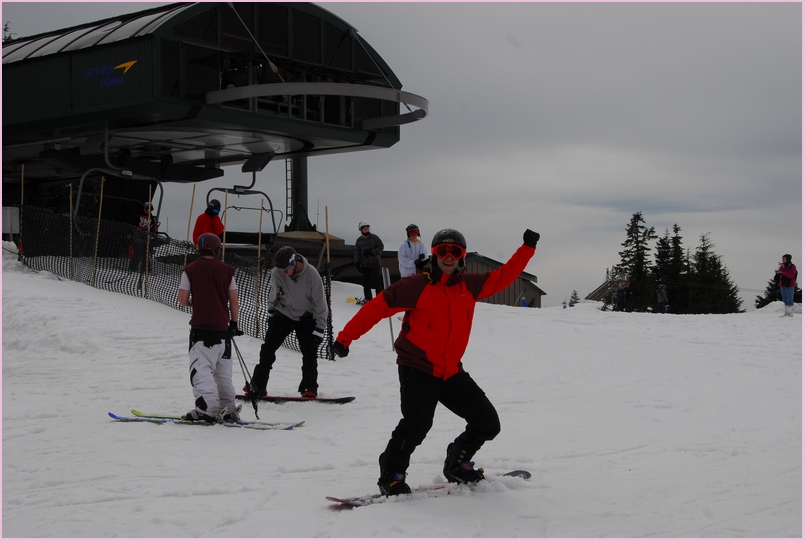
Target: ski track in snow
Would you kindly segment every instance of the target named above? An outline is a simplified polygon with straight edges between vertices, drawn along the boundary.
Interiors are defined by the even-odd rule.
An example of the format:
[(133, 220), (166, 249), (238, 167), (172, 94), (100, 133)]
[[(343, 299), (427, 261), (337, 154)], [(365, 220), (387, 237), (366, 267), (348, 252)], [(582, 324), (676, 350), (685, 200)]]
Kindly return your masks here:
[[(305, 420), (305, 426), (287, 432), (114, 422), (106, 411), (127, 415), (132, 408), (176, 415), (193, 408), (186, 353), (189, 315), (150, 301), (102, 291), (22, 267), (7, 250), (3, 253), (3, 535), (13, 537), (801, 537), (801, 316), (780, 320), (781, 303), (740, 315), (700, 316), (604, 313), (594, 304), (536, 310), (479, 304), (464, 365), (499, 409), (503, 430), (473, 459), (489, 472), (530, 469), (532, 480), (501, 479), (473, 492), (334, 512), (324, 496), (350, 497), (376, 492), (377, 458), (399, 418), (398, 385), (388, 323), (384, 320), (351, 347), (348, 358), (319, 362), (321, 396), (357, 396), (351, 404), (259, 403), (259, 416), (264, 421)], [(408, 480), (414, 487), (445, 481), (440, 473), (446, 446), (463, 428), (463, 422), (440, 406), (428, 437), (413, 455)], [(300, 376), (301, 354), (281, 348), (268, 386), (271, 393), (294, 393)], [(336, 332), (359, 308), (342, 300), (361, 293), (361, 287), (335, 282), (332, 297)], [(257, 360), (261, 340), (245, 336), (237, 341), (251, 371)], [(239, 390), (244, 379), (236, 364), (233, 380)], [(251, 404), (244, 403), (243, 418), (254, 419)], [(395, 335), (401, 323), (392, 317)]]

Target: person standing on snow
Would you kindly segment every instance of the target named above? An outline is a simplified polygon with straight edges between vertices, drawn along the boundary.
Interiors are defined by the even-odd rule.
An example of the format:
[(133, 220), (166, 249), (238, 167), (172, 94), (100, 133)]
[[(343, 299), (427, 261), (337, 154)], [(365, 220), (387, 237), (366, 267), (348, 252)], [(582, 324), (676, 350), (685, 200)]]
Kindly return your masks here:
[(223, 421), (239, 421), (239, 409), (235, 405), (235, 391), (232, 381), (231, 337), (243, 335), (237, 326), (239, 311), (238, 292), (234, 277), (235, 268), (217, 260), (221, 245), (221, 239), (212, 233), (204, 233), (198, 239), (196, 249), (200, 257), (185, 267), (182, 273), (178, 294), (179, 305), (192, 308), (189, 348), (190, 376), (196, 407), (181, 418), (185, 420)]
[(224, 226), (219, 216), (221, 208), (221, 203), (215, 199), (211, 199), (206, 210), (197, 217), (193, 232), (193, 242), (196, 242), (200, 235), (206, 233), (211, 233), (221, 238), (224, 231)]
[(149, 236), (152, 244), (156, 238), (160, 224), (157, 219), (153, 214), (153, 204), (150, 202), (145, 202), (136, 223), (137, 228), (131, 236), (131, 244), (132, 248), (131, 257), (129, 264), (129, 270), (135, 272), (144, 272), (145, 264), (149, 242)]
[(398, 252), (398, 261), (401, 278), (416, 274), (417, 270), (421, 270), (427, 262), (429, 256), (428, 251), (421, 239), (419, 229), (416, 224), (410, 224), (406, 229), (407, 238), (401, 245)]
[(362, 282), (364, 290), (364, 298), (367, 302), (373, 298), (372, 289), (375, 289), (378, 295), (383, 289), (383, 281), (381, 271), (381, 258), (384, 248), (384, 244), (378, 236), (370, 232), (370, 223), (363, 221), (359, 223), (359, 228), (361, 235), (355, 242), (354, 260), (357, 269), (363, 276)]
[(783, 254), (779, 268), (776, 271), (775, 278), (777, 283), (780, 288), (781, 296), (784, 303), (784, 314), (780, 317), (793, 317), (794, 299), (794, 293), (797, 286), (796, 280), (798, 273), (796, 266), (792, 262), (792, 256), (789, 254)]
[(668, 301), (668, 297), (666, 289), (663, 283), (657, 283), (657, 297), (659, 313), (663, 314), (667, 313)]
[[(303, 397), (313, 398), (317, 396), (318, 385), (317, 380), (318, 347), (322, 343), (329, 313), (321, 277), (306, 259), (289, 246), (284, 246), (277, 251), (275, 258), (275, 266), (271, 273), (271, 288), (267, 305), (268, 315), (267, 328), (260, 352), (259, 364), (255, 366), (252, 378), (251, 391), (257, 396), (265, 396), (270, 372), (276, 359), (276, 352), (291, 332), (295, 332), (302, 354), (302, 377), (298, 390)], [(244, 390), (249, 393), (248, 385)]]
[(535, 252), (539, 234), (530, 230), (524, 232), (522, 245), (501, 268), (481, 274), (465, 274), (466, 241), (461, 233), (452, 229), (445, 229), (436, 233), (432, 241), (430, 262), (423, 272), (400, 280), (362, 307), (337, 336), (332, 349), (340, 357), (348, 356), (350, 345), (381, 320), (396, 313), (405, 312), (402, 329), (395, 343), (399, 377), (402, 416), (379, 460), (380, 476), (377, 483), (383, 495), (409, 494), (412, 490), (405, 481), (412, 453), (423, 441), (432, 425), (436, 406), (440, 403), (467, 422), (465, 431), (448, 445), (443, 473), (450, 483), (474, 483), (484, 478), (482, 469), (474, 469), (474, 463), (470, 461), (484, 443), (496, 437), (501, 428), (497, 412), (483, 391), (463, 368), (462, 358), (469, 340), (476, 301), (501, 292), (520, 275)]

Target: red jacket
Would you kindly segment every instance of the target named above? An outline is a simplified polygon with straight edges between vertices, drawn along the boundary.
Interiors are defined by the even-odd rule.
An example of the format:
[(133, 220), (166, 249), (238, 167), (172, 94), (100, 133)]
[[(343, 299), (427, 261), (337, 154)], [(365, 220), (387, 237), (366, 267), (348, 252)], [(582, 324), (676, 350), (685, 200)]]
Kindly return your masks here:
[(199, 236), (205, 233), (212, 233), (219, 236), (223, 233), (224, 227), (222, 222), (218, 215), (211, 215), (205, 212), (198, 216), (197, 220), (194, 227), (192, 241), (197, 242)]
[(493, 295), (508, 287), (522, 272), (537, 249), (522, 245), (509, 260), (499, 269), (482, 274), (459, 274), (443, 275), (438, 283), (430, 284), (426, 275), (418, 274), (404, 278), (387, 288), (379, 295), (363, 306), (338, 335), (337, 340), (347, 346), (367, 332), (382, 319), (400, 312), (406, 312), (400, 333), (394, 345), (398, 354), (397, 364), (413, 367), (445, 380), (463, 370), (461, 361), (470, 337), (475, 305), (478, 300)]
[(786, 287), (792, 287), (796, 288), (797, 284), (796, 280), (798, 272), (796, 267), (792, 262), (787, 264), (781, 264), (779, 267), (777, 272), (781, 277), (778, 281), (777, 285), (780, 287), (783, 287), (783, 278), (785, 278), (789, 285)]

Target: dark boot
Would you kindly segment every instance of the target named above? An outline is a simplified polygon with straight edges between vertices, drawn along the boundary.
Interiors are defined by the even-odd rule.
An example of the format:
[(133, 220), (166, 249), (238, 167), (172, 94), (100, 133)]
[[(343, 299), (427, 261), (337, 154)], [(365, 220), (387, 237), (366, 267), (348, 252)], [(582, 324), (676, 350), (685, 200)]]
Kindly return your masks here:
[[(386, 496), (405, 494), (411, 493), (411, 489), (405, 481), (406, 476), (405, 467), (402, 467), (402, 463), (393, 464), (389, 464), (389, 456), (394, 456), (394, 452), (389, 454), (388, 448), (379, 458), (380, 471), (381, 473), (377, 483), (381, 493)], [(393, 470), (399, 470), (403, 470), (401, 474)]]
[(405, 481), (406, 473), (389, 473), (383, 472), (378, 480), (378, 486), (382, 495), (389, 496), (411, 493), (411, 489)]
[(461, 484), (475, 483), (484, 479), (483, 468), (474, 469), (474, 463), (469, 460), (475, 452), (469, 452), (463, 449), (454, 442), (448, 445), (447, 452), (447, 456), (444, 465), (443, 472), (448, 481)]
[[(251, 387), (257, 397), (265, 396), (267, 393), (267, 385), (269, 377), (269, 370), (265, 369), (261, 364), (256, 365), (252, 376)], [(244, 388), (244, 391), (248, 392), (248, 389)]]

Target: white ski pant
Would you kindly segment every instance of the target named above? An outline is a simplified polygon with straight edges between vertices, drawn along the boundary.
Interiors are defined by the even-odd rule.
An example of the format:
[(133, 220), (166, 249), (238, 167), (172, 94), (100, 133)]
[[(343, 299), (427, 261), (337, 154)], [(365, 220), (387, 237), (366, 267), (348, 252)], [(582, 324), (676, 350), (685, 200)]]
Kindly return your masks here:
[(198, 340), (189, 350), (189, 368), (196, 408), (200, 412), (213, 417), (218, 415), (225, 407), (228, 412), (234, 411), (235, 405), (235, 391), (232, 381), (232, 375), (233, 365), (230, 352), (226, 347), (226, 340), (222, 339), (211, 347), (205, 346), (205, 340)]

